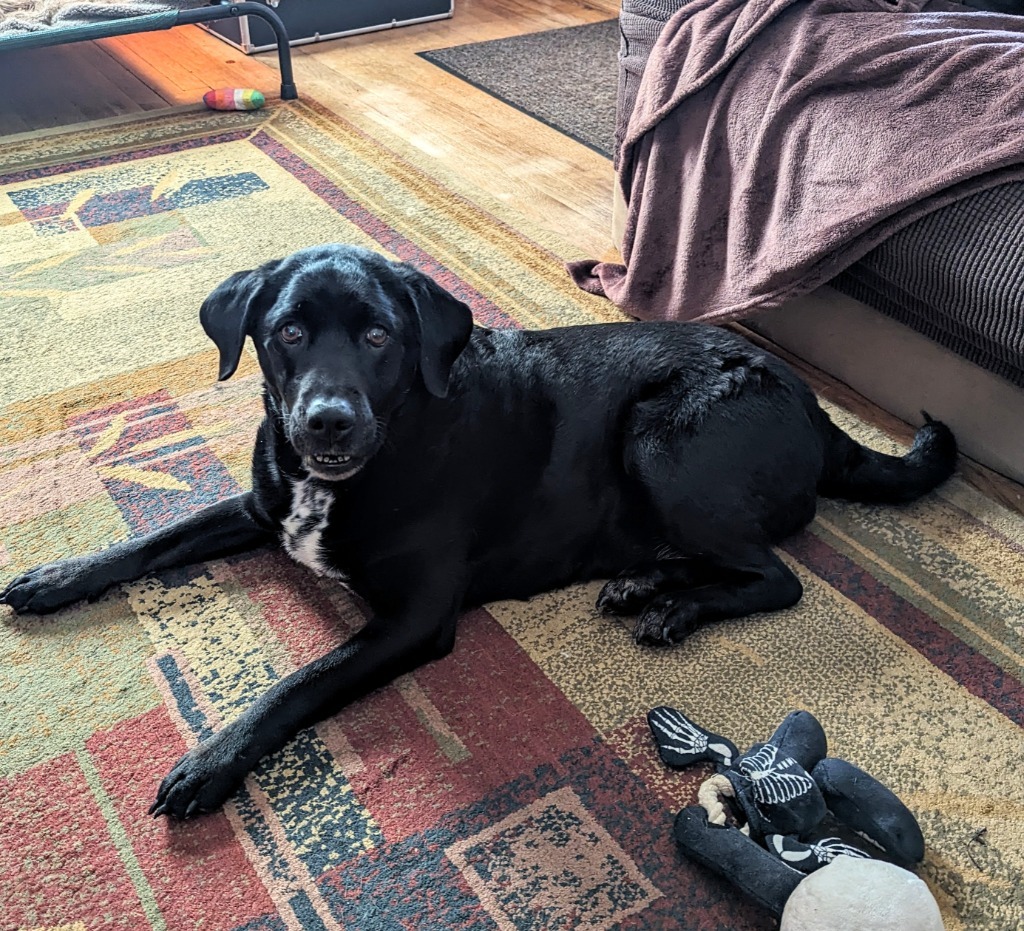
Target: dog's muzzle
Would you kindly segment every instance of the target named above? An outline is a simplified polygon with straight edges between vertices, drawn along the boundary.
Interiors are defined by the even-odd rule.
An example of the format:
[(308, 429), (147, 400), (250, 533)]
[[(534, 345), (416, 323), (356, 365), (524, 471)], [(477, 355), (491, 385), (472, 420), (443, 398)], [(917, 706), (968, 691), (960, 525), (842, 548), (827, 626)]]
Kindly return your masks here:
[(304, 408), (295, 412), (291, 418), (290, 441), (302, 458), (304, 467), (317, 478), (334, 481), (350, 477), (360, 470), (375, 450), (376, 431), (374, 418), (369, 410), (360, 410), (351, 402), (342, 398), (316, 398)]

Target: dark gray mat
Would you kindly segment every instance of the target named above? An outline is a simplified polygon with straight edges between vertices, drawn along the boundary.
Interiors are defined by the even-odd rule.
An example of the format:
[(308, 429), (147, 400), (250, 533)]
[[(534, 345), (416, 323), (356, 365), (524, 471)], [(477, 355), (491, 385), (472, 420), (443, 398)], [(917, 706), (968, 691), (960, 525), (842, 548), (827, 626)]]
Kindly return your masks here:
[(610, 158), (614, 143), (619, 39), (618, 22), (614, 19), (597, 23), (565, 28), (420, 53), (423, 58)]

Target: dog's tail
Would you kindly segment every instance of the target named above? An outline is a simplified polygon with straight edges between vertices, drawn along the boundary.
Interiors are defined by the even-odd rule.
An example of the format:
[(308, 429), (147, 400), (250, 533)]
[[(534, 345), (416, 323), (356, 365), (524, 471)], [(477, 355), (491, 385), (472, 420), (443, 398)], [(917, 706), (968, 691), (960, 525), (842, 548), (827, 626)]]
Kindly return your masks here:
[(947, 426), (922, 412), (926, 422), (917, 432), (910, 450), (902, 457), (884, 454), (862, 446), (829, 420), (827, 424), (825, 463), (818, 490), (821, 495), (867, 503), (897, 504), (913, 501), (939, 485), (953, 473), (957, 456), (957, 445), (953, 434)]

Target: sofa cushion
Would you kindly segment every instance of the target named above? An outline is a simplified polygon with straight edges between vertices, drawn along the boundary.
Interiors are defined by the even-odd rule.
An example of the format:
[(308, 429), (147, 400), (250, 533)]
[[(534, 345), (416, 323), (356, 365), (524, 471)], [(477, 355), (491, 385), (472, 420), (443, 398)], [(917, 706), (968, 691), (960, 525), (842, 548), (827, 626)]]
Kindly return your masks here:
[(1024, 182), (1012, 182), (971, 195), (912, 223), (866, 255), (831, 282), (838, 289), (883, 312), (973, 362), (1024, 387)]

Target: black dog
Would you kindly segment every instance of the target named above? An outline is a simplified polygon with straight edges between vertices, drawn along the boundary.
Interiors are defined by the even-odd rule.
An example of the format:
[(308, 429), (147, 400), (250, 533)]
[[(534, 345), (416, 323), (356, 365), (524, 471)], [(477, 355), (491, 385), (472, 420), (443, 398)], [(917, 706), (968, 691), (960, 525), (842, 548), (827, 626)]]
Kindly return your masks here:
[(247, 335), (254, 340), (264, 376), (265, 414), (253, 457), (253, 489), (142, 538), (120, 543), (101, 553), (41, 566), (12, 581), (0, 597), (17, 612), (48, 612), (153, 571), (221, 557), (280, 539), (290, 555), (314, 570), (341, 578), (373, 608), (373, 619), (347, 643), (280, 681), (238, 719), (184, 756), (162, 783), (152, 811), (182, 818), (219, 807), (260, 759), (304, 729), (399, 675), (452, 650), (457, 617), (464, 608), (499, 599), (522, 598), (582, 580), (620, 575), (605, 586), (598, 605), (608, 613), (638, 614), (637, 641), (674, 644), (700, 623), (789, 607), (801, 597), (801, 584), (770, 547), (812, 520), (818, 493), (877, 503), (911, 501), (943, 481), (953, 471), (957, 445), (947, 427), (929, 420), (903, 459), (864, 449), (830, 422), (808, 387), (783, 363), (727, 331), (699, 325), (637, 323), (532, 331), (473, 329), (469, 308), (418, 271), (362, 249), (325, 245), (234, 275), (217, 288), (201, 308), (201, 323), (220, 351), (220, 379), (234, 373)]

